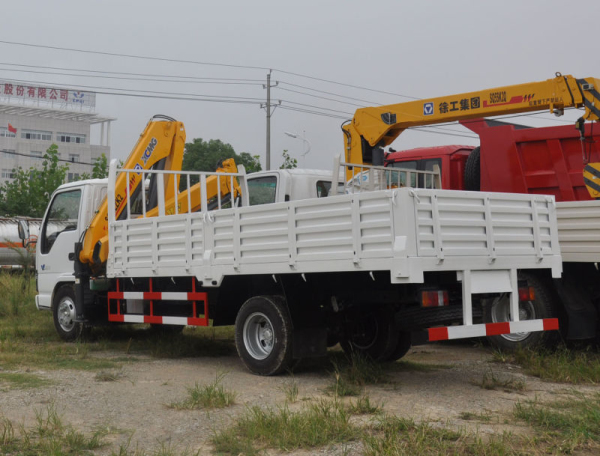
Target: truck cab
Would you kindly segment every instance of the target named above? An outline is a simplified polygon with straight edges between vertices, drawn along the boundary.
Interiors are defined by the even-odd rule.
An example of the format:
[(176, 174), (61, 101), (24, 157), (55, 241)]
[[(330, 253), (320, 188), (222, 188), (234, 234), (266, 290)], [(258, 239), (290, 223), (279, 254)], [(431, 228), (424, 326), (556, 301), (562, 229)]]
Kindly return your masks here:
[(81, 237), (107, 192), (108, 179), (92, 179), (65, 184), (59, 187), (53, 195), (42, 222), (36, 250), (36, 257), (38, 288), (38, 293), (36, 297), (36, 305), (38, 309), (51, 310), (54, 292), (62, 285), (75, 283), (73, 260), (74, 262), (74, 245)]
[[(464, 173), (467, 158), (475, 146), (455, 145), (446, 146), (417, 148), (403, 151), (393, 151), (387, 154), (385, 158), (385, 166), (424, 171), (433, 171), (435, 164), (439, 166), (441, 174), (441, 180), (442, 188), (446, 189), (465, 190)], [(409, 186), (416, 187), (424, 187), (423, 183), (411, 182)], [(418, 176), (416, 174), (411, 177), (414, 179)], [(418, 178), (424, 178), (420, 174)]]
[(317, 170), (293, 169), (278, 169), (280, 170), (262, 171), (248, 175), (247, 180), (250, 205), (255, 205), (299, 200), (312, 198), (328, 197), (331, 187), (332, 175), (331, 171)]

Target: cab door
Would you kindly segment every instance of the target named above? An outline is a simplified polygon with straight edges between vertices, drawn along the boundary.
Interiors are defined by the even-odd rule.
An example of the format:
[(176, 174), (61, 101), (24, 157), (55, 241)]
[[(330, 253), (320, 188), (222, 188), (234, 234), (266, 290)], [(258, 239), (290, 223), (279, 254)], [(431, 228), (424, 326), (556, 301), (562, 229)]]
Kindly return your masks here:
[(38, 278), (38, 288), (39, 292), (38, 307), (51, 307), (52, 292), (58, 282), (74, 282), (74, 245), (79, 239), (82, 227), (79, 225), (83, 187), (66, 189), (54, 195), (42, 224), (36, 247), (37, 254), (36, 259)]

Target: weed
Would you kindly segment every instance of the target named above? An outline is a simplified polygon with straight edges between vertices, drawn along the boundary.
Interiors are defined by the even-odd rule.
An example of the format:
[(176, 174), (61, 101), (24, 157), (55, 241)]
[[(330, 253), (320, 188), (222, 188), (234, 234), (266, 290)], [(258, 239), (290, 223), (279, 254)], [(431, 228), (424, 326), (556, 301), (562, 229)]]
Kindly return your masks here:
[(523, 452), (513, 449), (515, 438), (509, 434), (483, 439), (478, 436), (436, 427), (427, 423), (418, 424), (410, 419), (388, 416), (381, 416), (368, 434), (363, 437), (364, 449), (363, 454), (367, 456), (390, 456), (431, 454), (458, 455), (466, 454), (473, 455), (502, 455), (523, 454)]
[(281, 388), (285, 395), (287, 403), (293, 403), (297, 402), (298, 398), (299, 390), (298, 385), (292, 375), (291, 380), (286, 382)]
[(259, 454), (263, 449), (272, 448), (287, 452), (297, 449), (313, 448), (331, 444), (347, 442), (358, 439), (361, 434), (361, 430), (350, 423), (350, 416), (338, 401), (320, 401), (297, 412), (292, 412), (285, 406), (276, 410), (252, 407), (230, 428), (216, 432), (213, 436), (212, 441), (217, 452), (221, 454), (250, 455)]
[(554, 350), (520, 350), (510, 355), (499, 352), (493, 356), (495, 361), (505, 363), (509, 362), (522, 366), (528, 374), (546, 380), (563, 383), (582, 384), (595, 384), (600, 383), (600, 353), (590, 348), (584, 350), (568, 349), (564, 346)]
[(358, 415), (363, 414), (374, 414), (380, 412), (383, 407), (371, 404), (369, 396), (365, 395), (357, 399), (356, 402), (350, 402), (348, 407), (348, 411), (352, 414)]
[(326, 391), (339, 397), (350, 396), (358, 396), (365, 385), (378, 384), (388, 384), (391, 382), (382, 365), (374, 362), (359, 353), (353, 353), (350, 358), (346, 358), (345, 362), (338, 363), (337, 361), (333, 360), (335, 382), (326, 388)]
[(230, 391), (226, 391), (221, 383), (225, 374), (217, 374), (214, 381), (208, 385), (201, 386), (196, 382), (195, 387), (188, 389), (188, 398), (181, 402), (175, 402), (170, 404), (170, 408), (181, 409), (197, 409), (201, 408), (206, 409), (222, 408), (230, 406), (235, 403), (236, 393)]
[(457, 416), (462, 420), (468, 421), (477, 420), (475, 421), (490, 422), (492, 417), (488, 414), (480, 414), (469, 412), (462, 412)]
[(521, 380), (517, 380), (513, 378), (499, 379), (490, 368), (489, 372), (485, 372), (482, 377), (481, 381), (472, 380), (471, 383), (475, 385), (479, 386), (483, 389), (489, 390), (493, 390), (500, 389), (506, 392), (513, 392), (515, 391), (520, 392), (525, 390), (526, 388), (525, 382)]
[(453, 366), (444, 364), (424, 363), (406, 360), (402, 360), (395, 363), (392, 363), (386, 366), (386, 370), (394, 372), (430, 372), (442, 369), (449, 369)]
[(45, 411), (36, 410), (36, 427), (32, 429), (26, 429), (21, 425), (18, 439), (15, 435), (12, 423), (5, 419), (0, 423), (0, 437), (2, 437), (2, 454), (23, 454), (27, 455), (48, 454), (54, 455), (63, 454), (92, 455), (92, 451), (103, 446), (102, 440), (103, 432), (96, 432), (91, 436), (87, 436), (75, 430), (70, 426), (64, 425), (57, 413), (54, 405), (49, 405)]
[(120, 380), (125, 377), (122, 371), (106, 371), (104, 370), (99, 372), (94, 377), (96, 381), (103, 382), (112, 382)]

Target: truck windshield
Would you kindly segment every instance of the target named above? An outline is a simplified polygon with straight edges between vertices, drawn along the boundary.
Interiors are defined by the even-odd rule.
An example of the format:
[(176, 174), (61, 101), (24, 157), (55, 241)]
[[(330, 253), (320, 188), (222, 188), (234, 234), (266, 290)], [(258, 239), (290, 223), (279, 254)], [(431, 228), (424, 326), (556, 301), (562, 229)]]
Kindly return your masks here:
[(74, 190), (57, 194), (54, 198), (52, 202), (42, 229), (41, 253), (45, 254), (49, 252), (57, 237), (61, 232), (68, 231), (72, 231), (77, 229), (77, 225), (81, 196), (81, 190)]
[(248, 179), (247, 183), (249, 195), (249, 202), (251, 206), (256, 205), (274, 203), (276, 199), (277, 180), (277, 176), (266, 176), (261, 178)]

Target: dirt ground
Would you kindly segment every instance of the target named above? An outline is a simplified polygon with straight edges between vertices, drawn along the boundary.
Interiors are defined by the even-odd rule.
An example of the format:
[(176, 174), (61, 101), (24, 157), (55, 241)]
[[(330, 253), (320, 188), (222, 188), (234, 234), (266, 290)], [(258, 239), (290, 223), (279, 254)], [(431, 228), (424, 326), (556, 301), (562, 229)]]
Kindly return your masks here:
[[(250, 374), (236, 356), (159, 360), (146, 358), (125, 364), (119, 381), (103, 382), (96, 379), (96, 372), (71, 370), (55, 371), (30, 370), (33, 374), (52, 381), (50, 386), (26, 389), (4, 388), (0, 393), (0, 414), (17, 424), (35, 425), (35, 411), (44, 410), (53, 402), (62, 420), (79, 430), (90, 433), (100, 428), (109, 428), (114, 431), (104, 439), (111, 444), (98, 450), (98, 454), (109, 454), (127, 441), (134, 430), (130, 447), (153, 451), (163, 442), (175, 449), (200, 450), (202, 455), (211, 453), (210, 438), (214, 431), (229, 424), (249, 406), (277, 406), (285, 403), (285, 388), (294, 380), (299, 388), (299, 400), (291, 407), (302, 407), (303, 403), (326, 395), (325, 388), (332, 383), (332, 365), (326, 361), (300, 366), (294, 376), (261, 377)], [(474, 430), (484, 434), (508, 432), (530, 432), (527, 427), (513, 423), (512, 414), (515, 402), (530, 399), (551, 400), (574, 390), (572, 386), (545, 382), (523, 374), (520, 367), (493, 363), (491, 349), (484, 347), (436, 344), (414, 347), (404, 359), (417, 363), (439, 365), (433, 369), (404, 369), (388, 374), (394, 383), (366, 387), (371, 403), (383, 404), (383, 410), (388, 414), (435, 422), (447, 427)], [(218, 374), (224, 374), (223, 386), (237, 394), (236, 405), (216, 411), (176, 410), (165, 405), (187, 398), (187, 387), (212, 382)], [(497, 389), (488, 390), (481, 387), (482, 377), (487, 374), (503, 382), (524, 382), (525, 391)], [(490, 414), (495, 418), (487, 422), (460, 419), (463, 412)], [(294, 454), (341, 454), (342, 448), (328, 448)], [(344, 454), (358, 454), (360, 449), (348, 446), (343, 449)], [(598, 391), (598, 387), (583, 386), (576, 389), (583, 392)]]

